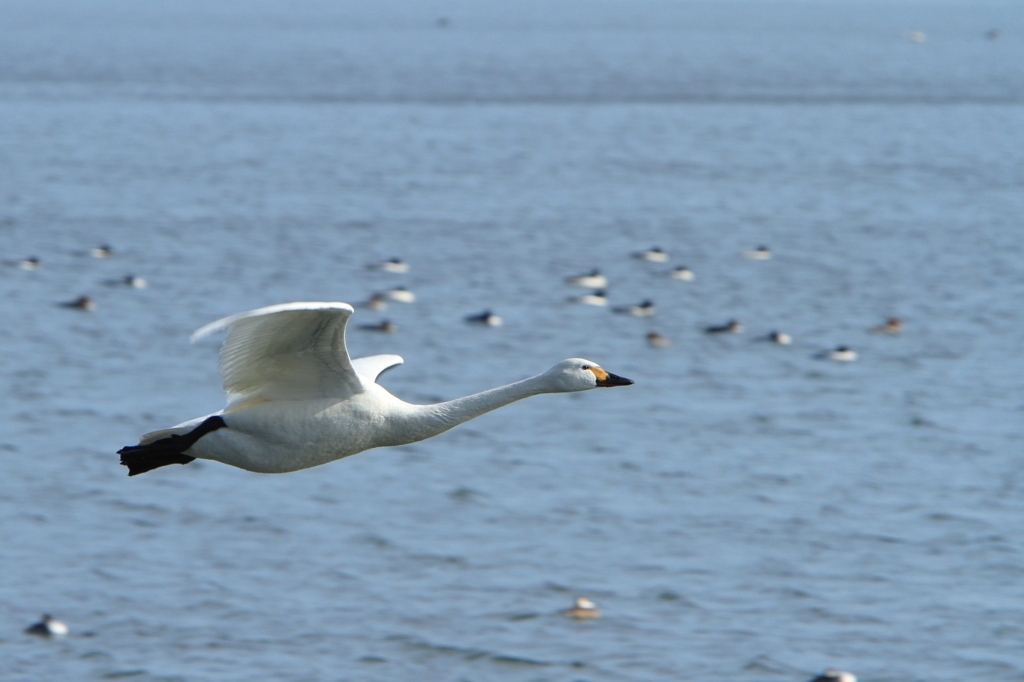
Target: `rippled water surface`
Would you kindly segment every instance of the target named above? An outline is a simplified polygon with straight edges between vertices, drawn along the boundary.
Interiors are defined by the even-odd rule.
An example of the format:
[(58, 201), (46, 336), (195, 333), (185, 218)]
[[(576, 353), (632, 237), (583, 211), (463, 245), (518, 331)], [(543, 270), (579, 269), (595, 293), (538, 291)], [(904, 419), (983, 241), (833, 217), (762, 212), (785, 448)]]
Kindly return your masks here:
[[(1024, 19), (1015, 4), (841, 3), (533, 3), (519, 9), (471, 4), (186, 4), (143, 10), (123, 2), (77, 3), (50, 9), (6, 1), (0, 38), (0, 233), (4, 260), (40, 257), (41, 270), (0, 267), (2, 415), (0, 422), (0, 670), (5, 680), (675, 680), (800, 681), (830, 665), (855, 671), (863, 681), (1024, 680), (1023, 366), (1024, 328)], [(631, 388), (530, 398), (415, 446), (373, 451), (304, 472), (271, 477), (200, 461), (128, 479), (114, 452), (142, 434), (221, 407), (215, 342), (187, 343), (193, 329), (229, 313), (290, 300), (362, 300), (399, 283), (417, 293), (415, 304), (358, 310), (352, 325), (393, 320), (397, 334), (349, 333), (351, 354), (400, 353), (407, 363), (381, 380), (392, 393), (416, 403), (448, 399), (535, 374), (565, 357), (584, 356), (637, 381)], [(607, 272), (613, 306), (653, 299), (659, 313), (642, 319), (569, 303), (565, 277), (597, 267)], [(70, 624), (70, 637), (43, 642), (21, 631), (46, 611)], [(558, 615), (579, 594), (597, 601), (604, 617), (577, 623)], [(461, 320), (488, 307), (506, 319), (501, 328), (473, 328)], [(395, 256), (412, 265), (405, 276), (366, 270), (366, 264)], [(630, 253), (657, 244), (672, 255), (665, 265), (632, 260)], [(813, 357), (843, 343), (861, 356), (847, 365)], [(702, 330), (736, 317), (746, 333), (714, 338)], [(899, 337), (866, 332), (890, 315), (905, 321)], [(85, 293), (98, 303), (91, 314), (58, 306)], [(648, 348), (643, 335), (654, 329), (676, 341), (670, 348)], [(759, 340), (775, 328), (795, 337), (789, 348)], [(762, 242), (776, 253), (768, 262), (739, 255)], [(109, 284), (130, 273), (147, 279), (145, 290)], [(670, 280), (668, 269), (686, 263), (695, 281)], [(87, 255), (102, 242), (116, 249), (108, 260)]]

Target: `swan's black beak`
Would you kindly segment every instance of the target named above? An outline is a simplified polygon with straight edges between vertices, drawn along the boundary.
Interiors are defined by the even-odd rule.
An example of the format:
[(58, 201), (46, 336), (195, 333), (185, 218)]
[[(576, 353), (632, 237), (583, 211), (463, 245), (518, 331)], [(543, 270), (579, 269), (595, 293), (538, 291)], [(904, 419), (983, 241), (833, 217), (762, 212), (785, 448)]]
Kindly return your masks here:
[(596, 383), (598, 387), (605, 387), (624, 386), (631, 385), (635, 383), (633, 380), (610, 373), (606, 373), (606, 375), (603, 379), (599, 379)]

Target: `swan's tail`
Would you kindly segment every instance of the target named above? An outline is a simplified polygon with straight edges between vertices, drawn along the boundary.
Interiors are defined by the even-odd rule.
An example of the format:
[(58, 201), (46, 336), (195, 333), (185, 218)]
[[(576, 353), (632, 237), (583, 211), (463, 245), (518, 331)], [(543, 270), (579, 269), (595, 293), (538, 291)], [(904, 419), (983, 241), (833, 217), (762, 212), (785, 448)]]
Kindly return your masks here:
[(141, 474), (160, 467), (172, 464), (187, 464), (196, 458), (183, 454), (206, 434), (227, 426), (222, 417), (215, 415), (206, 419), (194, 429), (184, 434), (175, 434), (147, 443), (134, 446), (127, 446), (118, 451), (121, 464), (128, 467), (130, 476)]

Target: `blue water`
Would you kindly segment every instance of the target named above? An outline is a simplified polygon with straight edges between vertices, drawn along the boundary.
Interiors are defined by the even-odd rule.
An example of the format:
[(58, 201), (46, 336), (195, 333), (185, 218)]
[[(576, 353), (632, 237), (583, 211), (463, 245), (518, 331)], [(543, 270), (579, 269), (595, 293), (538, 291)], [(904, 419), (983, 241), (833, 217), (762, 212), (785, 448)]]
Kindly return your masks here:
[[(139, 8), (130, 3), (0, 4), (0, 261), (39, 256), (40, 271), (0, 267), (6, 324), (0, 325), (0, 573), (0, 671), (5, 680), (802, 680), (833, 665), (869, 681), (1024, 680), (1024, 478), (1021, 473), (1024, 318), (1024, 16), (1015, 4), (802, 2), (696, 3), (334, 4), (268, 2)], [(400, 353), (407, 363), (381, 380), (394, 394), (416, 403), (452, 398), (538, 373), (564, 357), (584, 356), (636, 381), (633, 387), (527, 399), (412, 447), (372, 451), (313, 470), (267, 477), (203, 461), (127, 479), (114, 451), (149, 432), (220, 408), (215, 342), (188, 345), (192, 330), (225, 314), (294, 299), (360, 301), (399, 283), (418, 294), (415, 304), (358, 310), (352, 324), (394, 320), (397, 334), (349, 333), (351, 354)], [(597, 267), (607, 272), (614, 306), (653, 299), (659, 314), (644, 320), (568, 303), (564, 278)], [(21, 632), (46, 611), (70, 625), (68, 638), (44, 642)], [(558, 615), (579, 594), (598, 602), (603, 618), (580, 624)], [(506, 319), (502, 328), (472, 328), (462, 318), (489, 307)], [(395, 256), (411, 263), (407, 276), (368, 271), (366, 264)], [(629, 254), (658, 244), (672, 255), (665, 265), (636, 261)], [(861, 358), (847, 365), (813, 357), (843, 343)], [(735, 317), (748, 331), (721, 339), (701, 331)], [(895, 314), (907, 328), (899, 337), (866, 332)], [(98, 302), (92, 314), (58, 306), (85, 293)], [(765, 243), (776, 253), (771, 261), (743, 260), (740, 252)], [(149, 280), (141, 291), (105, 284), (131, 273)], [(795, 336), (791, 348), (757, 340), (775, 328)], [(671, 348), (647, 348), (650, 329), (675, 339)], [(666, 277), (680, 263), (696, 272), (692, 283)], [(87, 255), (103, 242), (116, 249), (105, 261)]]

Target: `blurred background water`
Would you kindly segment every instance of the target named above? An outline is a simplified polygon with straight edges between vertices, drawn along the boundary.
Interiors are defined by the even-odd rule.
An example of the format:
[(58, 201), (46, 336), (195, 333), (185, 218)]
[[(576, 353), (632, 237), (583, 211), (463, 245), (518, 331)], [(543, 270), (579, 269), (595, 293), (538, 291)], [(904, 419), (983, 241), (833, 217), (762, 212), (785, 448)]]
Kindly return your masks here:
[[(2, 412), (0, 424), (0, 669), (5, 680), (799, 680), (832, 665), (871, 681), (1024, 679), (1024, 479), (1021, 474), (1024, 265), (1024, 14), (1017, 3), (806, 2), (249, 3), (100, 2), (0, 2), (0, 230), (3, 259), (41, 258), (40, 270), (0, 267)], [(289, 300), (362, 300), (393, 285), (407, 285), (419, 300), (380, 312), (360, 308), (352, 324), (395, 321), (397, 334), (349, 333), (351, 354), (400, 353), (407, 362), (381, 381), (398, 396), (419, 403), (455, 397), (538, 373), (564, 357), (584, 356), (637, 381), (633, 388), (528, 399), (415, 446), (376, 451), (287, 476), (262, 476), (204, 461), (128, 479), (114, 452), (144, 433), (221, 407), (215, 343), (187, 344), (192, 330), (225, 314)], [(654, 300), (659, 314), (644, 320), (568, 303), (564, 278), (597, 267), (608, 273), (612, 305)], [(21, 632), (47, 610), (70, 624), (70, 637), (44, 642)], [(582, 624), (557, 615), (580, 593), (597, 601), (605, 616)], [(469, 327), (462, 318), (489, 307), (506, 319), (502, 328)], [(813, 356), (843, 343), (860, 353), (857, 363), (837, 364)], [(366, 264), (395, 256), (410, 263), (406, 276), (367, 270)], [(720, 339), (701, 330), (737, 317), (748, 332)], [(631, 260), (631, 252), (657, 245), (671, 254), (665, 265)], [(905, 321), (900, 337), (866, 333), (890, 315)], [(91, 314), (58, 306), (85, 293), (98, 303)], [(776, 253), (771, 261), (744, 260), (739, 253), (763, 243)], [(774, 328), (795, 336), (790, 348), (757, 341)], [(670, 348), (648, 348), (643, 335), (654, 329), (676, 341)], [(145, 290), (106, 284), (131, 273), (149, 281)], [(697, 275), (691, 283), (667, 278), (682, 263)], [(87, 251), (106, 242), (116, 251), (101, 261)]]

